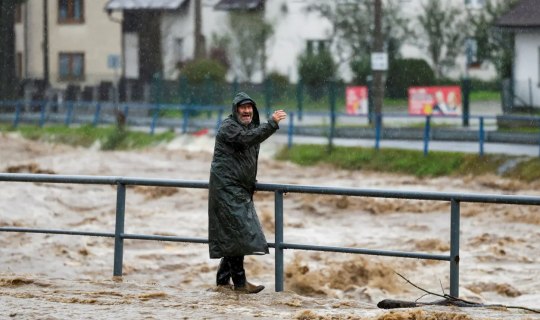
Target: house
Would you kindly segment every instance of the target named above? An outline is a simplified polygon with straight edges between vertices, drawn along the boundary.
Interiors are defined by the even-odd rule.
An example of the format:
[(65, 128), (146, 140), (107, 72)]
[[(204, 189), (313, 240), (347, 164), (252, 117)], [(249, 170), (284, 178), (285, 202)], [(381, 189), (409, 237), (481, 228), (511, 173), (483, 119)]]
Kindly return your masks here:
[[(229, 21), (232, 11), (241, 10), (247, 14), (262, 15), (264, 22), (273, 25), (274, 33), (266, 42), (264, 53), (266, 62), (263, 68), (258, 68), (249, 77), (233, 62), (228, 75), (230, 81), (237, 77), (242, 81), (262, 82), (265, 74), (274, 71), (287, 76), (291, 82), (297, 82), (298, 56), (308, 50), (318, 50), (329, 45), (333, 33), (331, 23), (308, 8), (315, 0), (29, 0), (17, 10), (16, 39), (16, 51), (17, 73), (24, 79), (50, 84), (52, 88), (73, 90), (82, 94), (85, 100), (95, 100), (95, 86), (100, 88), (99, 96), (107, 95), (113, 83), (120, 80), (120, 86), (133, 93), (149, 95), (148, 85), (156, 73), (161, 73), (166, 80), (176, 80), (178, 76), (178, 66), (183, 62), (193, 59), (195, 55), (196, 30), (200, 30), (207, 52), (214, 46), (214, 36), (222, 36), (230, 31)], [(404, 13), (413, 17), (418, 11), (422, 0), (399, 0)], [(403, 46), (401, 52), (404, 57), (426, 57), (425, 50), (409, 44)], [(496, 74), (492, 67), (485, 67), (473, 71), (471, 75), (476, 77), (491, 78)], [(450, 0), (457, 5), (481, 7), (484, 0)], [(458, 57), (458, 67), (452, 75), (457, 78), (464, 73), (465, 57)], [(347, 64), (342, 64), (338, 74), (347, 81), (352, 76)], [(197, 24), (195, 7), (201, 3), (201, 24)], [(123, 88), (121, 94), (128, 95)], [(231, 61), (236, 58), (233, 53)]]
[[(243, 80), (261, 82), (265, 73), (274, 71), (288, 76), (290, 81), (297, 82), (297, 57), (309, 48), (317, 48), (329, 43), (333, 33), (331, 23), (317, 13), (307, 9), (317, 0), (172, 0), (154, 1), (111, 0), (106, 7), (110, 10), (122, 10), (126, 19), (129, 11), (161, 11), (161, 26), (159, 32), (154, 35), (161, 37), (160, 55), (165, 79), (178, 79), (178, 62), (194, 59), (195, 35), (195, 5), (197, 1), (202, 2), (202, 34), (206, 40), (206, 48), (211, 48), (213, 35), (226, 35), (230, 30), (228, 14), (239, 9), (246, 14), (262, 12), (265, 22), (272, 24), (275, 32), (266, 43), (266, 65), (261, 70), (257, 70), (248, 80), (233, 62), (228, 76), (229, 80), (237, 77)], [(487, 79), (493, 78), (496, 73), (494, 67), (487, 64), (474, 66), (470, 76)], [(418, 12), (423, 0), (399, 0), (401, 8), (405, 14), (414, 17)], [(405, 44), (401, 51), (404, 57), (427, 58), (425, 50), (413, 44)], [(450, 0), (455, 5), (460, 5), (469, 9), (481, 9), (485, 0)], [(457, 78), (467, 73), (464, 53), (458, 59), (457, 66), (450, 76)], [(339, 72), (341, 77), (347, 80), (352, 76), (347, 64), (343, 64)], [(136, 34), (131, 34), (125, 38), (135, 38)], [(131, 70), (135, 67), (128, 66), (126, 70)]]
[(540, 107), (540, 4), (540, 0), (523, 0), (507, 13), (498, 20), (497, 27), (504, 32), (510, 32), (514, 34), (513, 80), (514, 106), (525, 106)]
[(118, 80), (122, 71), (109, 68), (109, 60), (113, 57), (119, 57), (122, 53), (121, 12), (110, 16), (104, 9), (108, 0), (30, 0), (16, 9), (16, 68), (18, 76), (28, 82), (32, 80), (42, 86), (48, 82), (52, 88), (58, 88), (65, 89), (70, 85), (82, 88), (88, 86), (97, 86), (104, 82), (111, 83)]
[[(302, 0), (198, 0), (202, 2), (201, 10), (202, 14), (201, 32), (205, 39), (207, 50), (212, 46), (213, 35), (223, 35), (229, 31), (228, 18), (230, 12), (234, 10), (243, 10), (248, 14), (263, 11), (265, 21), (271, 21), (275, 30), (274, 36), (267, 42), (268, 51), (267, 56), (266, 70), (275, 71), (289, 76), (291, 80), (296, 81), (296, 59), (305, 49), (306, 41), (326, 41), (330, 38), (331, 25), (314, 13), (306, 13), (306, 2)], [(126, 20), (130, 17), (140, 16), (145, 12), (160, 12), (161, 20), (159, 29), (154, 32), (155, 37), (161, 38), (160, 52), (154, 55), (161, 57), (164, 78), (171, 80), (178, 78), (178, 63), (193, 59), (195, 54), (195, 10), (196, 0), (135, 1), (131, 0), (111, 0), (107, 5), (107, 9), (113, 11), (122, 11)], [(135, 39), (140, 38), (139, 30), (129, 29), (124, 22), (125, 39), (133, 39), (132, 43), (138, 43)], [(126, 60), (126, 74), (138, 75), (137, 69), (143, 66)], [(229, 73), (229, 80), (243, 75), (235, 68), (234, 63)], [(258, 70), (251, 79), (239, 79), (258, 82), (262, 81), (262, 71)], [(127, 51), (137, 52), (137, 48), (126, 46), (126, 56), (130, 56)]]

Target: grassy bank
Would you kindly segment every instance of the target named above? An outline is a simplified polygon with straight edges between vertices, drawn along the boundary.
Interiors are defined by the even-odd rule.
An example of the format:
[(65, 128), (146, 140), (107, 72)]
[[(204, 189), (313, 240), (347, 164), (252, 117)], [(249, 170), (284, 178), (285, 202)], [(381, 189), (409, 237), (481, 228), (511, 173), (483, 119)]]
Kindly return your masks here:
[(40, 128), (35, 126), (19, 126), (15, 131), (11, 125), (0, 125), (0, 132), (18, 132), (27, 139), (44, 141), (67, 144), (74, 146), (89, 147), (99, 140), (102, 150), (126, 150), (146, 147), (166, 141), (171, 141), (176, 135), (172, 132), (167, 132), (151, 136), (146, 132), (130, 131), (126, 129), (122, 131), (116, 131), (115, 126), (99, 127), (94, 127), (90, 124), (77, 127), (69, 127), (57, 125)]
[[(287, 160), (300, 165), (308, 166), (326, 163), (331, 164), (339, 168), (350, 170), (363, 170), (409, 174), (420, 177), (432, 177), (452, 175), (459, 176), (489, 174), (497, 174), (497, 169), (508, 161), (517, 158), (513, 156), (499, 155), (486, 155), (481, 159), (475, 154), (469, 154), (454, 152), (431, 152), (425, 158), (422, 151), (386, 148), (376, 151), (372, 148), (350, 147), (334, 147), (333, 153), (328, 153), (324, 145), (295, 145), (291, 150), (284, 148), (277, 155), (277, 160)], [(525, 181), (532, 181), (540, 178), (540, 161), (535, 157), (520, 163), (511, 170), (505, 173), (504, 176)]]

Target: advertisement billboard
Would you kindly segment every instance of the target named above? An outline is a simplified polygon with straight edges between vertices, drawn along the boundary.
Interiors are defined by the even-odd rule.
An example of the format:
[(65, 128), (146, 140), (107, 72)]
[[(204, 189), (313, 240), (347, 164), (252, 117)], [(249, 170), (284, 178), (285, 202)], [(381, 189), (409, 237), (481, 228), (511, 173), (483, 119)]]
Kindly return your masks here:
[(461, 88), (458, 86), (440, 86), (438, 87), (413, 87), (409, 88), (409, 114), (414, 115), (462, 115), (461, 92)]
[(354, 86), (346, 88), (346, 109), (347, 113), (352, 115), (357, 114), (368, 114), (368, 91), (366, 86)]

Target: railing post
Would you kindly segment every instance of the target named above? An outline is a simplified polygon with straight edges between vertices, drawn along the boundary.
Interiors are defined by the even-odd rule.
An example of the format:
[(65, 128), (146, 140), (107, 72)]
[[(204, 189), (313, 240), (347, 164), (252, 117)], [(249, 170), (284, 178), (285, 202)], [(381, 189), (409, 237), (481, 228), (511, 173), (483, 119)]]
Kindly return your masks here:
[(382, 114), (376, 114), (376, 119), (375, 138), (375, 150), (378, 151), (380, 147), (381, 126), (382, 124)]
[(538, 124), (539, 128), (539, 161), (540, 159), (540, 120)]
[(71, 119), (72, 112), (73, 108), (74, 107), (73, 102), (69, 102), (68, 107), (67, 113), (66, 116), (65, 125), (69, 127)]
[(182, 132), (183, 134), (187, 133), (187, 129), (189, 117), (190, 112), (189, 107), (184, 107), (183, 118)]
[(117, 193), (116, 214), (115, 237), (114, 257), (114, 261), (113, 276), (122, 276), (123, 254), (123, 236), (124, 230), (125, 210), (126, 185), (117, 182)]
[(44, 102), (41, 107), (41, 114), (40, 119), (39, 126), (41, 129), (44, 125), (46, 112), (47, 102)]
[(366, 77), (366, 80), (368, 92), (368, 123), (372, 125), (373, 119), (373, 108), (374, 104), (373, 97), (373, 79), (371, 75)]
[(427, 156), (428, 152), (428, 147), (430, 136), (430, 120), (431, 116), (426, 116), (425, 130), (424, 135), (424, 157)]
[(102, 104), (98, 103), (96, 105), (96, 110), (95, 112), (93, 126), (96, 127), (98, 126), (99, 122), (100, 115), (101, 105)]
[(289, 122), (288, 135), (288, 149), (292, 149), (293, 138), (294, 128), (294, 113), (292, 112), (290, 112)]
[(335, 132), (336, 113), (335, 112), (335, 81), (334, 79), (330, 79), (328, 86), (329, 86), (329, 91), (330, 113), (330, 125), (328, 139), (329, 139), (328, 144), (328, 152), (332, 152), (333, 148), (333, 140)]
[(224, 109), (220, 108), (218, 113), (218, 117), (215, 131), (215, 135), (217, 136), (220, 125), (222, 121), (223, 114), (223, 110)]
[(154, 135), (155, 127), (156, 126), (159, 112), (159, 103), (157, 103), (154, 109), (154, 112), (152, 120), (150, 135)]
[(14, 129), (17, 129), (19, 121), (20, 116), (21, 104), (19, 101), (16, 106), (16, 108), (14, 120), (13, 125)]
[(471, 80), (467, 77), (463, 79), (462, 80), (462, 96), (463, 94), (462, 103), (463, 107), (462, 118), (462, 125), (465, 127), (469, 127), (470, 103), (470, 102)]
[(303, 85), (302, 78), (300, 78), (298, 79), (297, 88), (297, 94), (298, 114), (298, 120), (301, 121), (302, 121), (303, 111)]
[(483, 117), (480, 117), (479, 120), (479, 157), (481, 158), (483, 157), (484, 149), (484, 121)]
[(124, 110), (124, 115), (126, 126), (127, 124), (127, 122), (129, 110), (129, 105), (125, 105)]
[(280, 292), (284, 290), (284, 261), (282, 245), (283, 241), (283, 191), (277, 189), (275, 192), (275, 291)]
[(460, 259), (459, 255), (460, 249), (460, 203), (455, 200), (451, 200), (451, 210), (450, 253), (450, 295), (454, 297), (459, 297), (459, 265)]
[(265, 93), (266, 115), (268, 119), (270, 117), (271, 103), (271, 98), (272, 92), (271, 94), (272, 88), (272, 83), (271, 78), (267, 77), (265, 80)]

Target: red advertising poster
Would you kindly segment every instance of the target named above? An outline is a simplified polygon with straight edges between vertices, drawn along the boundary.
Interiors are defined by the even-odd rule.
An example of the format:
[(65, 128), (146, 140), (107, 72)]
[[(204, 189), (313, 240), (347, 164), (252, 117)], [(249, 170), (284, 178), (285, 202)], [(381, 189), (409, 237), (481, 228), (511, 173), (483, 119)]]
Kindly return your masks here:
[(409, 87), (409, 114), (414, 115), (462, 115), (461, 94), (461, 89), (457, 86), (443, 86), (439, 87)]
[(352, 115), (357, 114), (368, 114), (368, 91), (366, 86), (355, 86), (353, 87), (346, 87), (346, 109), (347, 113)]

